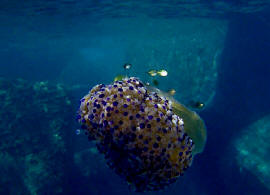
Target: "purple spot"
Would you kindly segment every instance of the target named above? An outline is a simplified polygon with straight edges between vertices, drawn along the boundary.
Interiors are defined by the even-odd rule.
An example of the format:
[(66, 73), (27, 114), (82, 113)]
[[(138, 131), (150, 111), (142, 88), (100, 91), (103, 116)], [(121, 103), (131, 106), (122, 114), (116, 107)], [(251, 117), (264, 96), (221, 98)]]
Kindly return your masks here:
[(105, 119), (103, 123), (105, 127), (106, 126), (108, 125), (108, 121), (106, 120)]
[(149, 120), (152, 120), (153, 118), (152, 114), (151, 116), (150, 114), (148, 117)]
[(136, 114), (136, 118), (140, 118), (140, 114)]
[(123, 97), (123, 94), (120, 94), (120, 97)]
[(145, 128), (145, 124), (143, 123), (141, 123), (140, 126), (141, 129), (144, 129)]
[(151, 128), (151, 124), (147, 124), (147, 128)]
[(96, 109), (93, 109), (93, 113), (96, 113)]
[(121, 119), (119, 122), (119, 125), (122, 125), (123, 123), (123, 121)]
[(126, 108), (129, 106), (126, 104), (124, 104), (123, 107)]
[(83, 118), (81, 122), (83, 123), (86, 123), (86, 120), (84, 119)]
[(139, 87), (143, 87), (143, 85), (140, 81), (139, 86)]
[(143, 138), (143, 135), (139, 135), (138, 138), (141, 139)]
[(119, 113), (119, 110), (115, 110), (115, 113)]
[(158, 143), (154, 143), (153, 146), (154, 148), (158, 148), (159, 147)]
[(117, 95), (116, 94), (112, 97), (117, 98)]
[(103, 112), (101, 116), (103, 119), (105, 115), (104, 114)]
[(182, 156), (183, 154), (183, 152), (179, 152), (179, 156)]
[(131, 86), (128, 88), (131, 90), (135, 89)]
[(127, 101), (130, 102), (130, 98), (127, 98)]
[(104, 94), (100, 94), (99, 97), (99, 98), (103, 98), (105, 95)]
[(160, 122), (160, 118), (157, 118), (156, 121), (159, 122)]
[(118, 102), (116, 100), (114, 103), (113, 101), (113, 106), (117, 106), (118, 104)]
[(126, 116), (128, 115), (128, 112), (124, 112), (123, 115)]
[(107, 111), (109, 112), (111, 109), (111, 107), (107, 107), (106, 110)]
[(117, 88), (117, 85), (113, 85), (114, 88)]
[(118, 91), (121, 92), (124, 90), (122, 88), (118, 88)]
[(143, 112), (144, 112), (144, 108), (141, 108), (140, 111)]
[(101, 107), (100, 104), (97, 104), (96, 108), (97, 107), (99, 109)]
[(110, 117), (112, 115), (109, 113), (107, 113), (107, 117)]
[(77, 115), (77, 120), (81, 119), (81, 115)]
[(107, 105), (106, 101), (102, 101), (102, 103), (105, 107), (106, 103)]
[(157, 104), (155, 104), (154, 107), (157, 108), (158, 108)]
[(110, 133), (114, 133), (114, 128), (110, 128)]

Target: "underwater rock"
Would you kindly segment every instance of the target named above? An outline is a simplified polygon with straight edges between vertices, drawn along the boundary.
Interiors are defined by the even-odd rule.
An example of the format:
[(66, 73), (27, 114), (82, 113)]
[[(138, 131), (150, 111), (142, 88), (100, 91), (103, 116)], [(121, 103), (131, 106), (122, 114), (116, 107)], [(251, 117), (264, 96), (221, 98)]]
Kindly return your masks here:
[(0, 79), (0, 131), (0, 157), (1, 173), (0, 186), (5, 186), (5, 188), (0, 187), (0, 193), (8, 194), (13, 192), (14, 185), (10, 185), (11, 183), (16, 184), (16, 194), (59, 194), (64, 192), (65, 173), (64, 170), (66, 164), (65, 159), (66, 153), (66, 144), (64, 139), (67, 134), (66, 130), (70, 125), (70, 113), (72, 113), (71, 105), (65, 88), (60, 85), (53, 85), (47, 82), (39, 82), (32, 84), (20, 79), (9, 81), (4, 79)]
[[(161, 18), (155, 19), (151, 18), (129, 18), (105, 19), (94, 25), (90, 28), (103, 29), (105, 33), (84, 37), (84, 41), (94, 41), (98, 43), (98, 47), (86, 47), (80, 48), (74, 53), (75, 57), (69, 61), (67, 65), (63, 70), (60, 77), (61, 81), (70, 85), (77, 83), (88, 86), (89, 83), (99, 83), (100, 79), (98, 75), (103, 75), (103, 82), (107, 83), (117, 74), (130, 76), (131, 74), (137, 76), (146, 83), (154, 84), (164, 91), (169, 91), (168, 86), (173, 87), (177, 93), (173, 96), (187, 106), (190, 100), (203, 102), (206, 108), (210, 103), (215, 94), (218, 74), (219, 58), (222, 52), (227, 32), (227, 27), (228, 21), (215, 19), (203, 18)], [(165, 77), (157, 76), (153, 77), (146, 74), (150, 70), (163, 70), (164, 68), (169, 75)], [(132, 68), (128, 71), (122, 67), (125, 62), (132, 62)], [(110, 34), (114, 34), (113, 38)]]
[[(146, 82), (152, 83), (157, 81), (161, 90), (165, 91), (169, 90), (167, 86), (171, 86), (176, 90), (175, 97), (187, 106), (189, 100), (204, 102), (206, 106), (210, 103), (215, 94), (218, 74), (219, 58), (224, 46), (227, 30), (227, 22), (219, 20), (198, 18), (189, 18), (173, 19), (168, 20), (162, 19), (156, 20), (152, 19), (144, 26), (145, 32), (136, 34), (136, 36), (131, 34), (127, 40), (128, 47), (127, 52), (127, 59), (132, 62), (134, 68), (133, 73)], [(144, 73), (149, 70), (159, 70), (165, 68), (168, 72), (169, 77), (163, 78), (158, 78), (149, 76), (147, 78)], [(147, 74), (155, 75), (151, 71)]]
[(269, 143), (270, 137), (270, 131), (269, 133), (270, 125), (270, 114), (256, 121), (247, 127), (237, 139), (235, 140), (234, 145), (237, 154), (236, 158), (241, 171), (243, 169), (248, 171), (254, 175), (270, 190), (270, 141)]
[[(150, 191), (162, 189), (170, 184), (175, 182), (178, 177), (183, 175), (184, 171), (191, 165), (193, 156), (194, 142), (184, 130), (184, 120), (173, 112), (173, 108), (172, 101), (160, 95), (153, 91), (149, 91), (139, 79), (132, 77), (118, 81), (106, 86), (102, 84), (96, 86), (82, 99), (77, 118), (82, 125), (82, 128), (86, 130), (89, 140), (95, 140), (98, 150), (105, 155), (106, 162), (115, 172), (126, 180), (131, 187), (137, 191)], [(190, 119), (189, 123), (194, 121), (190, 117), (185, 117)], [(180, 110), (178, 106), (176, 110)]]

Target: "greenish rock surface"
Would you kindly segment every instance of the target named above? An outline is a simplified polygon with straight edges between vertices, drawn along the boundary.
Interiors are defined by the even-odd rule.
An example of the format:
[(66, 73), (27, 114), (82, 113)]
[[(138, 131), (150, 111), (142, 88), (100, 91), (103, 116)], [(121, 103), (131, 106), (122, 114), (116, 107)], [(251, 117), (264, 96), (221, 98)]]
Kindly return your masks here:
[[(89, 41), (94, 44), (79, 48), (74, 54), (78, 56), (70, 61), (60, 74), (60, 81), (71, 86), (75, 84), (86, 85), (90, 88), (89, 83), (107, 83), (112, 82), (114, 77), (120, 74), (125, 75), (138, 77), (145, 82), (148, 82), (158, 88), (165, 92), (171, 89), (176, 89), (175, 98), (186, 106), (191, 100), (204, 102), (206, 106), (210, 103), (215, 94), (218, 74), (219, 60), (220, 55), (223, 49), (225, 37), (227, 32), (227, 21), (207, 18), (182, 18), (176, 19), (172, 18), (168, 19), (164, 18), (155, 19), (147, 17), (141, 17), (136, 19), (130, 18), (105, 19), (95, 24), (91, 24), (93, 29), (99, 29), (102, 33), (91, 38), (82, 36), (81, 38)], [(160, 70), (164, 69), (168, 71), (168, 76), (164, 77), (158, 76), (152, 77), (147, 74), (148, 70)], [(127, 72), (123, 67), (124, 63), (131, 63), (132, 67)], [(93, 75), (106, 75), (106, 77), (99, 78)], [(154, 85), (154, 80), (158, 80), (158, 86)]]
[(67, 163), (65, 161), (67, 153), (65, 139), (72, 115), (71, 104), (64, 87), (58, 84), (54, 85), (44, 82), (29, 83), (23, 80), (18, 79), (11, 81), (0, 79), (0, 141), (0, 163), (1, 169), (0, 186), (0, 194), (60, 194), (64, 192), (63, 185), (66, 181), (64, 170)]
[(269, 143), (270, 137), (270, 131), (269, 133), (270, 125), (270, 114), (260, 119), (253, 123), (245, 129), (240, 137), (235, 141), (234, 145), (237, 152), (236, 158), (241, 172), (243, 169), (247, 170), (254, 175), (270, 190), (270, 141)]
[[(137, 76), (153, 85), (154, 80), (158, 81), (158, 88), (166, 92), (171, 89), (176, 89), (175, 98), (184, 104), (188, 104), (191, 100), (204, 102), (206, 106), (210, 103), (215, 94), (217, 81), (217, 71), (219, 64), (219, 57), (223, 49), (225, 37), (227, 30), (227, 22), (222, 20), (195, 18), (183, 18), (179, 19), (169, 19), (171, 20), (162, 19), (156, 20), (152, 19), (144, 27), (144, 32), (138, 32), (130, 42), (129, 47), (133, 49), (127, 50), (127, 58), (134, 66), (134, 70), (130, 71), (132, 75)], [(150, 70), (160, 70), (164, 69), (168, 71), (168, 77), (150, 77), (145, 73)]]

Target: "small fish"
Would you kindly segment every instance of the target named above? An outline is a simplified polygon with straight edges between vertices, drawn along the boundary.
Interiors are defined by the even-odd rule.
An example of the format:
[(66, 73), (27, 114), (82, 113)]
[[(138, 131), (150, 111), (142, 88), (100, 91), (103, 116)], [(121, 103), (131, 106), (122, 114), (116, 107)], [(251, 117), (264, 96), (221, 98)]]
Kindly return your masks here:
[(159, 70), (157, 73), (158, 75), (164, 77), (168, 75), (168, 72), (165, 70)]
[(175, 95), (176, 92), (175, 89), (170, 89), (170, 91), (169, 89), (167, 93), (172, 96)]
[(128, 63), (124, 64), (124, 69), (128, 70), (129, 69), (133, 66), (131, 65), (133, 64)]
[(81, 131), (80, 129), (76, 129), (75, 131), (76, 135), (80, 135)]
[(158, 86), (159, 84), (159, 82), (155, 79), (152, 81), (154, 86)]
[(192, 101), (194, 100), (190, 101), (189, 105), (194, 108), (198, 109), (202, 109), (205, 105), (205, 104), (199, 101)]
[(120, 81), (124, 79), (126, 77), (122, 75), (117, 75), (114, 79), (114, 83), (116, 81)]
[(153, 77), (157, 75), (157, 71), (155, 70), (151, 70), (147, 72), (150, 76), (154, 76)]

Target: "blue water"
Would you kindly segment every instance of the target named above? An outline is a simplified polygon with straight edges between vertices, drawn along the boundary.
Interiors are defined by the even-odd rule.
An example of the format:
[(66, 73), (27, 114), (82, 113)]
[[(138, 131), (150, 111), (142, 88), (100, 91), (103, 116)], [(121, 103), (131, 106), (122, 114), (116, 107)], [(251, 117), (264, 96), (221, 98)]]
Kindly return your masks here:
[[(241, 171), (233, 143), (245, 131), (246, 127), (263, 117), (270, 114), (270, 12), (269, 1), (253, 1), (249, 4), (245, 1), (212, 1), (208, 0), (180, 1), (128, 1), (116, 0), (91, 1), (60, 0), (15, 1), (1, 0), (0, 5), (0, 77), (11, 82), (19, 78), (31, 84), (36, 82), (47, 81), (54, 85), (61, 83), (69, 89), (72, 105), (65, 120), (69, 121), (64, 133), (65, 155), (57, 155), (51, 162), (63, 162), (61, 182), (45, 184), (37, 192), (29, 183), (36, 184), (31, 179), (25, 180), (26, 169), (27, 165), (17, 165), (10, 168), (5, 168), (1, 176), (9, 181), (0, 180), (0, 193), (9, 194), (137, 194), (129, 189), (126, 183), (107, 167), (102, 156), (95, 152), (93, 145), (81, 131), (77, 131), (80, 127), (74, 120), (80, 99), (95, 85), (101, 83), (109, 84), (116, 75), (123, 74), (139, 77), (146, 81), (151, 81), (146, 72), (151, 69), (165, 69), (169, 71), (168, 78), (159, 78), (159, 87), (164, 90), (172, 87), (186, 92), (176, 94), (176, 99), (187, 104), (194, 93), (204, 101), (209, 102), (204, 109), (198, 111), (206, 125), (208, 133), (207, 143), (204, 152), (196, 156), (192, 165), (178, 181), (163, 191), (157, 192), (145, 192), (145, 194), (205, 194), (209, 195), (224, 194), (270, 194), (270, 188), (253, 172), (247, 169)], [(209, 64), (209, 72), (216, 71), (216, 78), (205, 82), (202, 86), (193, 80), (207, 76), (208, 67), (197, 73), (196, 77), (192, 76), (198, 67), (186, 69), (178, 65), (191, 54), (191, 65), (196, 55), (205, 60), (204, 64), (208, 63), (216, 47), (220, 49), (217, 68), (212, 70)], [(22, 127), (35, 126), (37, 134), (43, 134), (37, 130), (47, 121), (46, 114), (36, 115), (30, 114), (34, 122), (29, 123), (25, 119)], [(49, 142), (40, 140), (36, 143), (38, 150), (33, 144), (29, 149), (33, 154), (50, 146)], [(1, 132), (8, 128), (15, 131), (7, 145), (24, 135), (24, 128), (17, 134), (15, 126), (7, 127), (1, 125)], [(16, 160), (10, 149), (2, 148), (0, 154), (9, 154)], [(123, 67), (124, 63), (131, 63), (132, 67), (127, 74)], [(204, 52), (196, 53), (197, 45), (201, 40)], [(177, 81), (178, 77), (190, 79), (187, 83)], [(93, 148), (90, 158), (85, 149)], [(170, 56), (178, 48), (180, 53)], [(82, 155), (81, 159), (76, 161), (76, 155)], [(197, 93), (201, 87), (201, 96)], [(23, 104), (32, 104), (24, 100)], [(62, 113), (55, 113), (58, 118)], [(9, 160), (4, 166), (9, 167)], [(215, 92), (211, 95), (212, 86)], [(48, 134), (52, 132), (48, 126)], [(209, 51), (206, 45), (209, 41)], [(3, 140), (5, 135), (0, 135)]]

